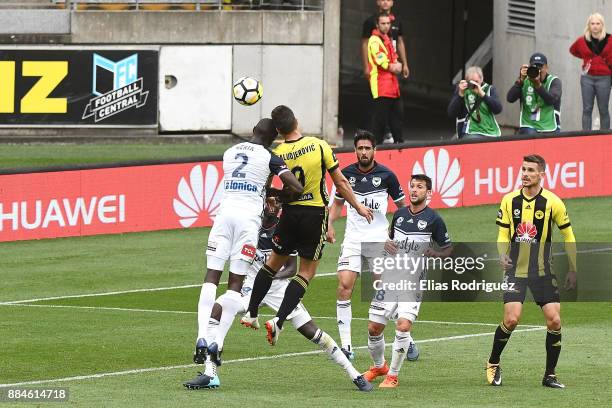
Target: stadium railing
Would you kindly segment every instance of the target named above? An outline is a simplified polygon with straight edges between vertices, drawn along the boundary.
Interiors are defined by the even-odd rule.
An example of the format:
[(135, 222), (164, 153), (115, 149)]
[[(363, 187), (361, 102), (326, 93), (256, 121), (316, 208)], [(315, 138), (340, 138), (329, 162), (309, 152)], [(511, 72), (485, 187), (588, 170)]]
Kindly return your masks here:
[(133, 10), (197, 10), (260, 10), (294, 10), (298, 11), (313, 10), (323, 10), (323, 0), (48, 0), (44, 1), (36, 0), (28, 0), (14, 1), (8, 0), (18, 8), (33, 8), (35, 3), (41, 7), (62, 8), (76, 10), (103, 10), (110, 11)]

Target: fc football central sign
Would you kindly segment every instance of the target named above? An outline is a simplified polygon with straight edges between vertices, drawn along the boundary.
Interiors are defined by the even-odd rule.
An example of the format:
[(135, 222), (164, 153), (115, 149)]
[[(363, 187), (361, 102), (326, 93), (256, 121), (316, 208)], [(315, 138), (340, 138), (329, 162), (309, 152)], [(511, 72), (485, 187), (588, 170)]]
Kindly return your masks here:
[(158, 50), (105, 50), (99, 49), (79, 50), (51, 48), (47, 49), (22, 49), (0, 50), (0, 83), (4, 84), (0, 89), (0, 125), (39, 125), (118, 126), (157, 126)]

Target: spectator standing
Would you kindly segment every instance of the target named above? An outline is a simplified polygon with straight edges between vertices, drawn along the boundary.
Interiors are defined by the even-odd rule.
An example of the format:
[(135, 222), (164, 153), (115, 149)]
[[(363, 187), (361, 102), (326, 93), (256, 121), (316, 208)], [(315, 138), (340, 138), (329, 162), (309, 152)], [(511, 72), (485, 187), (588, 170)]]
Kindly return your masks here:
[(580, 81), (583, 105), (582, 120), (582, 129), (588, 131), (592, 130), (592, 113), (596, 97), (600, 118), (600, 129), (610, 129), (610, 118), (608, 106), (610, 95), (612, 68), (610, 67), (612, 62), (612, 41), (609, 41), (610, 34), (606, 33), (604, 16), (595, 12), (588, 17), (584, 31), (584, 35), (578, 38), (571, 46), (569, 50), (572, 55), (582, 59), (582, 73)]
[(560, 128), (560, 110), (562, 91), (562, 84), (559, 78), (549, 73), (547, 59), (544, 54), (537, 52), (529, 58), (529, 64), (523, 64), (520, 68), (519, 78), (507, 93), (507, 101), (513, 103), (519, 100), (521, 105), (519, 134), (532, 134), (558, 132)]
[(403, 36), (403, 31), (401, 21), (391, 10), (393, 6), (393, 0), (377, 0), (378, 11), (374, 14), (364, 21), (362, 31), (362, 58), (364, 77), (369, 80), (368, 44), (369, 39), (372, 34), (373, 30), (377, 28), (378, 19), (378, 15), (383, 12), (388, 14), (391, 21), (391, 28), (389, 33), (394, 49), (399, 56), (399, 59), (402, 64), (402, 76), (407, 79), (409, 75), (409, 69)]
[(383, 12), (378, 15), (377, 27), (372, 33), (368, 41), (369, 80), (371, 93), (374, 100), (373, 132), (377, 140), (377, 144), (381, 144), (386, 126), (390, 128), (395, 143), (403, 143), (402, 129), (403, 105), (400, 96), (399, 82), (396, 75), (402, 72), (402, 64), (397, 61), (397, 56), (391, 42), (389, 34), (391, 27), (391, 21), (389, 16)]
[(500, 128), (494, 116), (502, 112), (502, 106), (496, 91), (492, 85), (485, 83), (482, 69), (477, 66), (471, 66), (466, 71), (465, 79), (459, 82), (448, 106), (448, 116), (452, 118), (462, 118), (462, 124), (457, 127), (464, 130), (458, 135), (463, 139), (479, 139), (491, 137), (498, 137), (502, 134)]

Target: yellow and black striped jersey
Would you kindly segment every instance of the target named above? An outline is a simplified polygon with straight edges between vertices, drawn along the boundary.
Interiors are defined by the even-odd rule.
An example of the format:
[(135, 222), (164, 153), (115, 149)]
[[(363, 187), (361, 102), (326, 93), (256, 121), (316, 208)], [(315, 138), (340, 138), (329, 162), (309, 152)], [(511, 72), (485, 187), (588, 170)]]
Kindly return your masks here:
[(325, 184), (325, 177), (326, 171), (330, 172), (338, 168), (339, 163), (330, 146), (325, 141), (315, 137), (308, 136), (304, 136), (299, 139), (282, 143), (273, 150), (276, 155), (283, 159), (289, 168), (304, 187), (303, 195), (296, 201), (289, 203), (289, 205), (297, 205), (323, 207), (328, 204), (328, 196)]
[(542, 276), (551, 274), (552, 225), (555, 224), (562, 232), (566, 242), (575, 242), (571, 225), (565, 206), (561, 199), (553, 193), (542, 188), (540, 192), (532, 198), (528, 198), (523, 195), (522, 189), (506, 194), (502, 200), (497, 216), (496, 223), (499, 227), (498, 243), (509, 243), (509, 255), (514, 266), (510, 273), (517, 277), (531, 277)]

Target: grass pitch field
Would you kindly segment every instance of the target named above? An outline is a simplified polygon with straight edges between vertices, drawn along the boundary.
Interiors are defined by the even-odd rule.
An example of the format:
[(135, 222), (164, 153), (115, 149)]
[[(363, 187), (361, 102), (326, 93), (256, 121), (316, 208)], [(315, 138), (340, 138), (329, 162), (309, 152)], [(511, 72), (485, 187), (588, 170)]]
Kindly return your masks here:
[[(25, 387), (69, 387), (72, 406), (357, 406), (608, 406), (612, 393), (606, 383), (612, 375), (612, 355), (608, 341), (612, 318), (612, 303), (563, 303), (563, 347), (557, 373), (568, 389), (555, 391), (540, 386), (545, 360), (543, 319), (536, 304), (526, 303), (523, 319), (502, 356), (504, 387), (496, 388), (485, 384), (484, 363), (489, 354), (493, 333), (501, 318), (502, 303), (425, 303), (412, 333), (421, 350), (420, 360), (403, 364), (399, 389), (359, 393), (342, 370), (320, 353), (317, 346), (303, 339), (288, 323), (276, 347), (267, 346), (264, 333), (247, 330), (235, 323), (228, 336), (220, 370), (221, 388), (217, 390), (188, 391), (180, 384), (198, 371), (190, 362), (195, 335), (197, 302), (205, 264), (203, 252), (209, 229), (194, 229), (0, 244), (0, 386), (18, 383)], [(328, 245), (319, 272), (322, 276), (313, 281), (305, 298), (306, 306), (319, 325), (339, 341), (335, 320), (335, 268), (340, 244)], [(612, 217), (612, 197), (566, 200), (578, 241), (612, 242), (610, 228), (604, 221)], [(496, 238), (495, 215), (497, 206), (440, 210), (455, 241), (491, 241)], [(365, 371), (370, 363), (366, 347), (367, 303), (360, 301), (357, 289), (353, 301), (353, 340), (358, 349), (355, 367)], [(393, 327), (386, 331), (387, 342), (393, 341)], [(338, 233), (344, 228), (339, 221)]]

